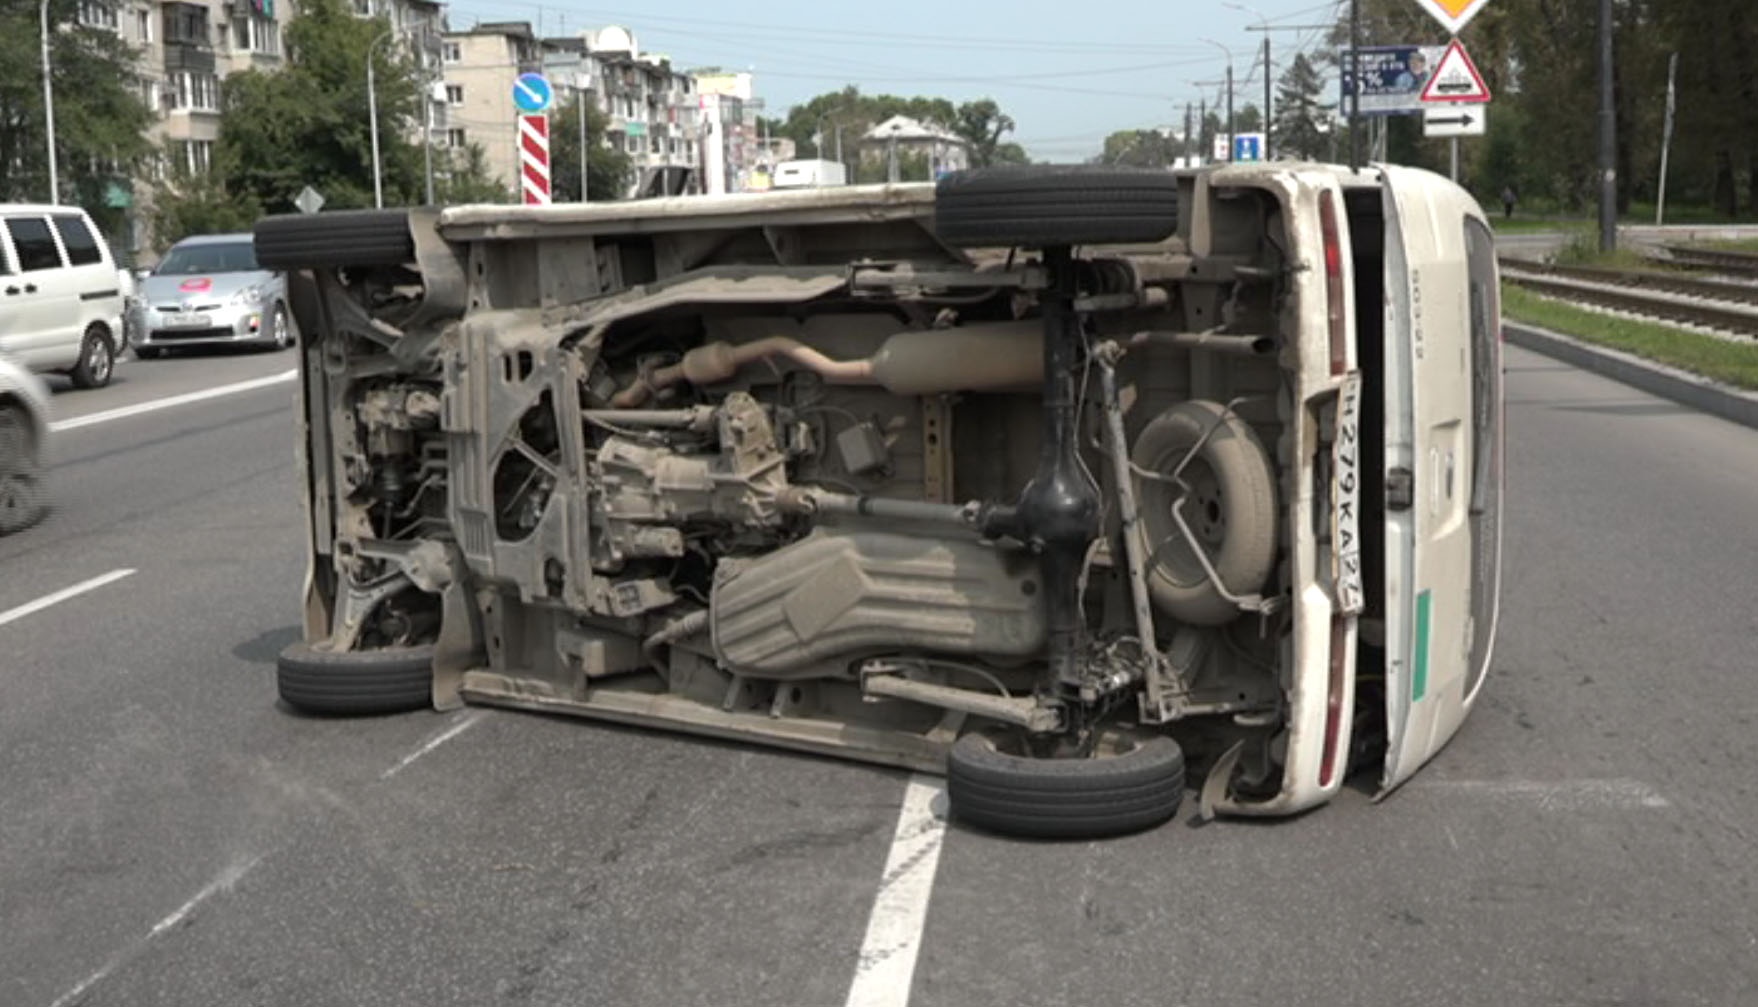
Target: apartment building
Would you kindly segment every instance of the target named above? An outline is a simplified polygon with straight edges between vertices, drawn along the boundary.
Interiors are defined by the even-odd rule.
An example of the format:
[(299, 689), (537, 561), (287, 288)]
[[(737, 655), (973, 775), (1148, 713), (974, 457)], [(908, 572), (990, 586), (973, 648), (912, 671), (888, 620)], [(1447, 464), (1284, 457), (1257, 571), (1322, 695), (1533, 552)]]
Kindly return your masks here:
[[(290, 0), (82, 0), (75, 15), (81, 24), (113, 31), (140, 52), (134, 70), (137, 93), (156, 117), (148, 132), (151, 139), (165, 147), (165, 159), (153, 165), (132, 194), (137, 207), (151, 199), (151, 183), (161, 181), (173, 166), (198, 174), (210, 169), (221, 122), (221, 94), (226, 76), (249, 69), (274, 70), (285, 64), (284, 29), (296, 13)], [(365, 17), (385, 16), (399, 44), (438, 77), (443, 6), (434, 0), (349, 0), (356, 14)], [(129, 252), (142, 252), (149, 238), (137, 222), (144, 214), (137, 212), (125, 238)], [(443, 103), (439, 103), (440, 123), (443, 130)]]
[[(558, 106), (580, 91), (608, 118), (607, 136), (589, 138), (589, 142), (609, 145), (627, 154), (634, 169), (622, 192), (589, 194), (596, 198), (627, 198), (657, 171), (698, 166), (701, 153), (694, 80), (674, 70), (665, 56), (642, 53), (633, 34), (615, 26), (564, 38), (537, 38), (528, 22), (483, 22), (470, 29), (447, 31), (444, 40), (444, 88), (449, 107), (445, 142), (452, 147), (482, 144), (489, 173), (507, 187), (509, 198), (516, 198), (519, 169), (517, 114), (512, 101), (513, 82), (521, 72), (543, 72), (556, 90)], [(575, 122), (552, 121), (552, 133), (578, 128)], [(578, 193), (556, 192), (557, 201), (575, 200)]]

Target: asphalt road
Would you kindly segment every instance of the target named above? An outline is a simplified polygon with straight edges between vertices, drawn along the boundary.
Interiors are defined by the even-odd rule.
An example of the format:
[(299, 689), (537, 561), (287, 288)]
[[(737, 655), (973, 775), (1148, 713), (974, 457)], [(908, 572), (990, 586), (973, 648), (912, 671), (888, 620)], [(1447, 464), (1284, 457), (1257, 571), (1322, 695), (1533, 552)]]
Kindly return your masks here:
[[(0, 612), (116, 570), (121, 579), (0, 626), (0, 809), (0, 1005), (364, 1005), (833, 1005), (845, 1003), (894, 836), (906, 775), (834, 761), (520, 713), (477, 710), (348, 721), (304, 718), (276, 705), (272, 657), (295, 633), (302, 567), (288, 382), (64, 430), (55, 449), (55, 512), (44, 525), (0, 543)], [(890, 1004), (1352, 1004), (1743, 1004), (1757, 987), (1758, 687), (1747, 643), (1757, 627), (1749, 587), (1758, 571), (1758, 436), (1510, 347), (1510, 488), (1504, 621), (1491, 690), (1455, 742), (1407, 787), (1377, 806), (1358, 790), (1301, 819), (1263, 824), (1182, 820), (1145, 835), (1097, 844), (1047, 846), (947, 830), (910, 990), (892, 990)], [(293, 358), (285, 354), (129, 362), (111, 390), (57, 395), (58, 420), (284, 372)]]

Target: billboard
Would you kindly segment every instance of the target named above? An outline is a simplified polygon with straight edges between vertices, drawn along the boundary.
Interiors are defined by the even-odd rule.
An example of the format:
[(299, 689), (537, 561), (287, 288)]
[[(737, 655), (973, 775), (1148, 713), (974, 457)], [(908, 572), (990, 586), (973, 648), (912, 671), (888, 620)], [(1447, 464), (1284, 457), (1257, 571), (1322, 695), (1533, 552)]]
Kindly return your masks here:
[(1363, 116), (1419, 113), (1424, 107), (1421, 96), (1430, 75), (1439, 63), (1447, 46), (1374, 46), (1358, 50), (1359, 75), (1345, 70), (1340, 76), (1342, 103), (1338, 111), (1345, 116), (1351, 113), (1351, 99), (1358, 76), (1361, 83), (1360, 112)]

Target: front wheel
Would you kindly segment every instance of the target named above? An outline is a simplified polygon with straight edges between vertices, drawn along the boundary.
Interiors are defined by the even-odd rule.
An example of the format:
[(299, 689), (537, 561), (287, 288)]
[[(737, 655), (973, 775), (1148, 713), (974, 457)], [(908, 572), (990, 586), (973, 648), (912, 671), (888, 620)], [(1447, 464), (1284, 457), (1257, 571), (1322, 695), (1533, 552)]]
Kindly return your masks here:
[(115, 358), (115, 350), (107, 333), (100, 326), (94, 325), (86, 330), (82, 342), (79, 361), (70, 373), (74, 386), (83, 389), (92, 389), (107, 386), (113, 374)]
[(277, 660), (277, 686), (280, 697), (291, 706), (307, 712), (340, 715), (386, 714), (416, 710), (431, 705), (433, 649), (431, 645), (360, 651), (334, 651), (297, 642), (283, 650)]
[(1035, 757), (1019, 742), (1017, 732), (998, 729), (967, 734), (952, 745), (947, 764), (948, 799), (952, 814), (966, 823), (998, 833), (1028, 837), (1070, 839), (1103, 837), (1142, 830), (1162, 823), (1174, 815), (1183, 798), (1185, 769), (1182, 748), (1169, 736), (1133, 730), (1103, 728), (1088, 758)]
[(294, 339), (289, 315), (285, 306), (277, 302), (272, 309), (269, 322), (269, 330), (272, 340), (272, 350), (277, 351), (285, 350), (293, 345)]
[(41, 484), (41, 464), (36, 442), (25, 414), (15, 406), (0, 406), (0, 536), (25, 530), (40, 520), (46, 511)]

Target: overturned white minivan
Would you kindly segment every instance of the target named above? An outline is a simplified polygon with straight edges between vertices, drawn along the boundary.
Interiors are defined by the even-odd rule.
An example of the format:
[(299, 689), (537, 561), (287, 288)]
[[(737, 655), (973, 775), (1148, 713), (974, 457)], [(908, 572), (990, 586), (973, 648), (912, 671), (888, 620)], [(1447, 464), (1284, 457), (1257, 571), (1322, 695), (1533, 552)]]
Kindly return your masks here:
[(353, 714), (475, 702), (649, 725), (946, 774), (953, 815), (979, 828), (1043, 836), (1094, 836), (1151, 826), (1177, 811), (1191, 760), (1205, 813), (1281, 816), (1325, 802), (1355, 773), (1395, 788), (1452, 737), (1478, 694), (1490, 659), (1499, 593), (1502, 420), (1499, 296), (1492, 238), (1478, 204), (1451, 182), (1421, 170), (1282, 162), (1169, 173), (1086, 166), (983, 169), (928, 183), (549, 207), (482, 206), (268, 218), (255, 231), (259, 261), (287, 271), (302, 345), (302, 471), (311, 527), (303, 639), (280, 655), (280, 696), (298, 708)]

